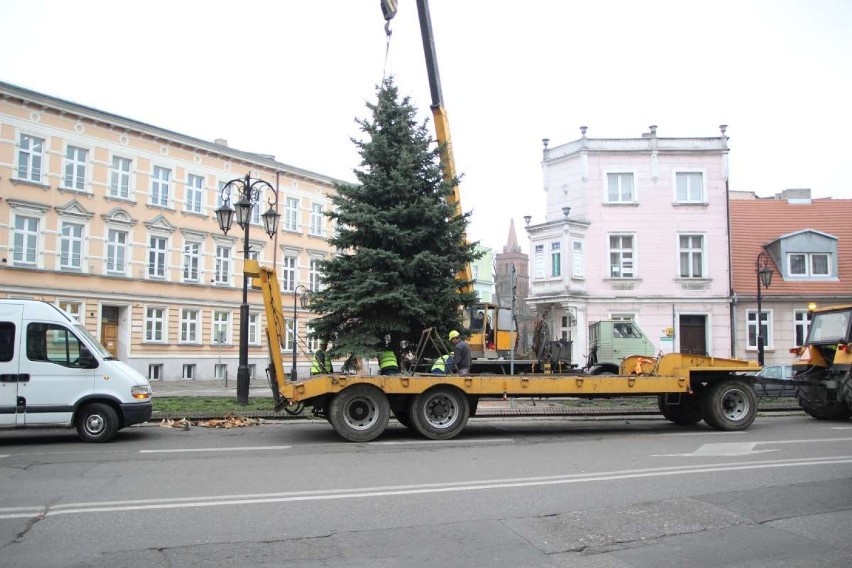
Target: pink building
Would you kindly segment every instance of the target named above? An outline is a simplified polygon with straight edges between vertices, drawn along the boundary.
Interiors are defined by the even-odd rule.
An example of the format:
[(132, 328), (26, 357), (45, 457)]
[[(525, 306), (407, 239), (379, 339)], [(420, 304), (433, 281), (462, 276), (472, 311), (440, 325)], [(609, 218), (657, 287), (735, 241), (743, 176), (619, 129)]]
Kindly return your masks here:
[(658, 138), (656, 125), (638, 139), (589, 139), (583, 126), (581, 139), (551, 147), (545, 138), (542, 164), (547, 210), (545, 221), (526, 224), (531, 243), (530, 306), (548, 322), (556, 337), (574, 340), (573, 362), (585, 364), (588, 324), (603, 319), (635, 320), (659, 350), (702, 353), (731, 356), (727, 167), (728, 147), (724, 124), (719, 137), (693, 138)]

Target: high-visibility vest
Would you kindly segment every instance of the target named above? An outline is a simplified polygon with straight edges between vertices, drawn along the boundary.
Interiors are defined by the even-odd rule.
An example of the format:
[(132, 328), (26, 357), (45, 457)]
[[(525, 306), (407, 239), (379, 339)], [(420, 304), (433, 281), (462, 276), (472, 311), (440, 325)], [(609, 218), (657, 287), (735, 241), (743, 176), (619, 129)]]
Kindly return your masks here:
[(384, 369), (392, 367), (398, 367), (397, 359), (395, 353), (389, 350), (380, 352), (379, 357), (379, 365), (380, 369)]
[(447, 354), (436, 359), (431, 369), (433, 372), (437, 370), (444, 373), (446, 372), (446, 363), (450, 356), (451, 355)]
[[(327, 355), (324, 350), (318, 349), (315, 352), (310, 371), (311, 374), (326, 374), (331, 372), (328, 360)], [(323, 359), (321, 362), (318, 356), (319, 353), (323, 354)]]

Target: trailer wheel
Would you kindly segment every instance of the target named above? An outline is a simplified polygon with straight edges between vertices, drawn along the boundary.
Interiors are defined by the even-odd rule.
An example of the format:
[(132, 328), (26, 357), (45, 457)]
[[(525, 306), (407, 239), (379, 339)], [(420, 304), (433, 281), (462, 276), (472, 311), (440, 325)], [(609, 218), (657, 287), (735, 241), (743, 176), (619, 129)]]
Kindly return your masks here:
[(366, 442), (374, 439), (383, 433), (387, 426), (390, 414), (389, 402), (385, 394), (379, 389), (371, 385), (363, 384), (357, 384), (344, 389), (333, 397), (329, 406), (328, 419), (337, 433), (347, 440), (354, 442)]
[(394, 418), (402, 425), (409, 429), (413, 429), (411, 418), (409, 412), (406, 410), (394, 410), (393, 413)]
[(86, 405), (77, 413), (76, 422), (76, 429), (81, 439), (87, 442), (99, 443), (108, 442), (114, 438), (119, 429), (119, 420), (115, 410), (108, 404), (96, 402)]
[(464, 429), (470, 414), (469, 402), (467, 396), (457, 388), (448, 386), (436, 386), (418, 395), (411, 400), (409, 414), (413, 428), (424, 437), (437, 440), (450, 439), (456, 436)]
[(701, 403), (704, 421), (714, 429), (728, 431), (742, 430), (748, 428), (755, 419), (757, 411), (756, 397), (753, 390), (747, 383), (736, 380), (723, 380), (707, 386), (701, 396)]
[(668, 420), (679, 425), (692, 425), (701, 421), (703, 417), (703, 412), (697, 395), (681, 394), (676, 404), (669, 398), (667, 394), (661, 394), (658, 398), (658, 404), (661, 414)]

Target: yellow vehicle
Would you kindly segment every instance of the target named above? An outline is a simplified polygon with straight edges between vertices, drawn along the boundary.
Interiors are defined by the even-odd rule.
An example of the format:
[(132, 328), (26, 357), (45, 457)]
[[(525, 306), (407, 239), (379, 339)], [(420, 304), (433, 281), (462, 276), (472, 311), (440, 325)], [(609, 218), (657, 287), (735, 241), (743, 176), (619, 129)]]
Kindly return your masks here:
[(800, 405), (805, 412), (818, 419), (845, 420), (852, 416), (852, 305), (843, 305), (811, 310), (812, 316), (805, 345), (792, 350), (795, 356), (793, 363), (793, 381), (797, 386), (797, 395)]
[(721, 430), (743, 430), (753, 422), (758, 409), (750, 373), (759, 369), (753, 362), (696, 355), (669, 354), (659, 358), (633, 356), (625, 358), (617, 375), (435, 375), (423, 373), (389, 376), (370, 376), (339, 374), (323, 375), (287, 382), (281, 353), (287, 335), (282, 300), (274, 269), (259, 266), (256, 260), (248, 260), (245, 273), (252, 278), (252, 287), (262, 289), (268, 325), (267, 334), (271, 363), (267, 370), (277, 408), (300, 402), (313, 408), (314, 415), (326, 418), (338, 434), (351, 442), (368, 442), (385, 432), (391, 414), (402, 424), (429, 439), (450, 439), (462, 432), (470, 417), (475, 416), (479, 399), (486, 397), (555, 397), (657, 396), (661, 413), (673, 423), (688, 425), (703, 420), (713, 428)]
[(515, 347), (515, 343), (517, 334), (513, 317), (510, 309), (489, 303), (478, 303), (465, 310), (462, 323), (471, 332), (468, 341), (474, 358), (495, 359), (502, 357), (507, 358)]
[[(246, 260), (245, 270), (255, 288), (262, 289), (268, 325), (267, 334), (271, 363), (267, 370), (277, 408), (300, 402), (312, 408), (315, 415), (326, 418), (341, 437), (354, 442), (365, 442), (375, 439), (385, 431), (391, 415), (401, 424), (430, 439), (450, 439), (461, 433), (483, 397), (544, 397), (657, 396), (661, 412), (667, 419), (679, 424), (694, 424), (703, 419), (711, 427), (722, 430), (743, 430), (755, 419), (757, 404), (750, 377), (741, 373), (757, 370), (757, 366), (750, 362), (693, 355), (670, 354), (657, 359), (639, 356), (625, 358), (617, 375), (504, 375), (490, 374), (461, 376), (422, 374), (375, 376), (340, 374), (321, 375), (302, 380), (287, 381), (281, 353), (286, 337), (284, 313), (275, 270), (260, 266), (256, 261)], [(443, 151), (442, 164), (445, 179), (456, 179), (448, 124), (441, 95), (427, 0), (417, 0), (432, 97), (432, 106), (438, 141)], [(483, 306), (482, 328), (475, 331), (470, 344), (484, 353), (511, 349), (515, 340), (511, 322), (503, 328), (502, 309)], [(390, 21), (396, 11), (396, 1), (384, 0), (382, 5), (386, 20)], [(460, 214), (459, 194), (455, 186), (452, 198)], [(493, 337), (489, 345), (488, 318), (490, 314)], [(467, 273), (458, 276), (461, 280), (471, 281), (469, 266)], [(475, 306), (470, 319), (479, 315)]]

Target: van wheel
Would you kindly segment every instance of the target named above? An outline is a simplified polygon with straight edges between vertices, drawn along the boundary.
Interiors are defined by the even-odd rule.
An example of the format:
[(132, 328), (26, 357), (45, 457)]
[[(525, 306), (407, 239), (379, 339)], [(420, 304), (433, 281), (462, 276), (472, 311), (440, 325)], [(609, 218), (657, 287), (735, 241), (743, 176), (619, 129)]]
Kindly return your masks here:
[(76, 428), (78, 434), (83, 441), (95, 443), (100, 443), (107, 442), (113, 439), (118, 431), (119, 427), (119, 421), (115, 410), (107, 404), (103, 403), (93, 403), (85, 406), (77, 413)]

